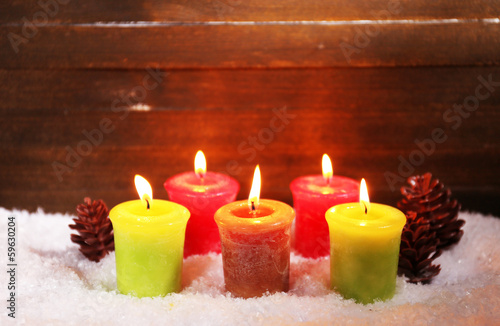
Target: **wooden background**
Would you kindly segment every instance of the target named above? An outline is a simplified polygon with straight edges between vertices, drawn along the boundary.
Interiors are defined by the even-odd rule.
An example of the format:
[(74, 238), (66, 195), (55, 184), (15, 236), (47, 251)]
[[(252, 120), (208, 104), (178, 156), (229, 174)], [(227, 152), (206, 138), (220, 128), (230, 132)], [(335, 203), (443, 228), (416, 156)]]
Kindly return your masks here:
[[(430, 139), (435, 128), (442, 128), (448, 138), (416, 164), (414, 173), (431, 172), (450, 188), (466, 209), (499, 215), (500, 178), (500, 85), (480, 90), (489, 97), (479, 101), (474, 112), (452, 113), (453, 118), (443, 119), (444, 113), (474, 98), (481, 77), (500, 83), (500, 1), (474, 0), (405, 1), (387, 0), (346, 0), (311, 2), (294, 0), (133, 1), (46, 0), (46, 7), (34, 0), (1, 1), (0, 6), (0, 133), (2, 154), (0, 164), (0, 206), (33, 210), (41, 206), (47, 211), (72, 212), (85, 196), (104, 199), (109, 206), (137, 197), (133, 184), (134, 173), (143, 174), (153, 185), (156, 198), (167, 198), (162, 182), (174, 174), (192, 169), (195, 152), (201, 148), (207, 156), (209, 169), (231, 174), (241, 183), (239, 198), (247, 197), (255, 164), (260, 163), (263, 177), (263, 197), (292, 202), (289, 184), (297, 176), (320, 173), (321, 154), (328, 153), (333, 159), (336, 173), (357, 179), (366, 178), (372, 200), (395, 205), (403, 177), (397, 170), (401, 159), (418, 158), (416, 140)], [(399, 176), (392, 189), (386, 179), (387, 171)], [(285, 109), (290, 116), (286, 124), (274, 117)], [(148, 74), (157, 69), (163, 74), (160, 84)], [(347, 61), (340, 44), (349, 45), (353, 51)], [(93, 145), (87, 140), (85, 130), (98, 138)]]

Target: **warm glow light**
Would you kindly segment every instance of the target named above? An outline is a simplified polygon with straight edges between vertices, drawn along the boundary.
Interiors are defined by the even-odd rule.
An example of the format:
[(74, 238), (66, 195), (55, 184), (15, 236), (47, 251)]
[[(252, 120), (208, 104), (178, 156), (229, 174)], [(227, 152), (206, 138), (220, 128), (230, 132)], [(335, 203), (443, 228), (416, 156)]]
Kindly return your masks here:
[(135, 176), (134, 180), (137, 191), (141, 199), (145, 204), (148, 209), (152, 207), (153, 197), (152, 192), (152, 188), (148, 181), (143, 177), (139, 175), (135, 175)]
[(260, 193), (261, 183), (261, 177), (259, 165), (257, 165), (255, 169), (252, 185), (250, 192), (248, 201), (249, 209), (254, 212), (257, 211), (259, 204)]
[(323, 154), (322, 161), (322, 166), (323, 176), (327, 184), (329, 184), (333, 175), (333, 172), (332, 163), (328, 155), (327, 154)]
[(360, 195), (359, 197), (360, 203), (366, 214), (370, 208), (370, 203), (367, 188), (367, 187), (364, 177), (361, 181), (360, 188)]
[(204, 177), (206, 173), (206, 160), (204, 155), (202, 151), (200, 150), (196, 153), (194, 165), (195, 167), (195, 172), (200, 178), (204, 178)]

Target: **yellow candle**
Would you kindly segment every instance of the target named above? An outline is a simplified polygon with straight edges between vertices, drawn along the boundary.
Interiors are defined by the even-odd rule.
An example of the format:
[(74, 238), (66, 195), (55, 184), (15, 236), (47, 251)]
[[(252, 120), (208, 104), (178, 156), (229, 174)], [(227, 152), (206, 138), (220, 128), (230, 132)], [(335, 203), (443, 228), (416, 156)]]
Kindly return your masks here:
[(360, 191), (360, 203), (350, 203), (338, 205), (331, 208), (326, 212), (326, 219), (329, 225), (331, 257), (331, 288), (342, 294), (345, 298), (352, 298), (361, 303), (371, 303), (377, 300), (391, 299), (395, 291), (400, 242), (402, 229), (406, 222), (405, 214), (395, 208), (380, 204), (370, 204), (363, 178)]
[(140, 297), (146, 297), (163, 296), (169, 293), (179, 291), (181, 287), (181, 277), (184, 241), (186, 225), (190, 215), (186, 208), (178, 204), (163, 200), (152, 200), (152, 190), (150, 194), (140, 193), (142, 200), (127, 201), (116, 206), (110, 211), (110, 218), (113, 223), (116, 258), (117, 284), (118, 290), (124, 294), (130, 294)]

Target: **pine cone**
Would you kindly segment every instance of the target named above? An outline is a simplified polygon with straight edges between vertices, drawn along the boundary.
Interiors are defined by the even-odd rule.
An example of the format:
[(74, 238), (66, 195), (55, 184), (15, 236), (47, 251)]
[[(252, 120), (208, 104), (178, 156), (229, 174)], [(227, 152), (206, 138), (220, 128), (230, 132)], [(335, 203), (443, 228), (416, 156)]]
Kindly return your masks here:
[(78, 231), (79, 235), (71, 234), (71, 241), (80, 245), (80, 250), (89, 260), (98, 262), (109, 252), (114, 250), (114, 237), (112, 224), (108, 216), (110, 211), (102, 200), (93, 201), (88, 197), (86, 197), (83, 204), (79, 204), (76, 208), (78, 217), (72, 220), (76, 223), (68, 225), (70, 228)]
[(463, 234), (461, 227), (465, 224), (464, 220), (458, 219), (458, 213), (460, 209), (460, 205), (455, 199), (450, 201), (451, 193), (450, 189), (444, 189), (444, 185), (437, 179), (432, 180), (432, 173), (427, 173), (422, 176), (412, 176), (407, 180), (411, 187), (402, 187), (401, 192), (405, 198), (398, 202), (398, 207), (405, 213), (412, 211), (417, 213), (417, 217), (422, 217), (429, 222), (431, 231), (435, 232), (436, 236), (439, 240), (438, 249), (447, 249), (452, 245), (459, 242)]
[(433, 265), (432, 261), (441, 255), (441, 250), (437, 249), (439, 242), (435, 234), (430, 227), (430, 222), (423, 217), (418, 217), (416, 212), (410, 212), (406, 214), (407, 220), (406, 224), (403, 229), (401, 240), (398, 269), (398, 274), (407, 276), (410, 283), (429, 283), (433, 277), (437, 275), (441, 270), (440, 265)]

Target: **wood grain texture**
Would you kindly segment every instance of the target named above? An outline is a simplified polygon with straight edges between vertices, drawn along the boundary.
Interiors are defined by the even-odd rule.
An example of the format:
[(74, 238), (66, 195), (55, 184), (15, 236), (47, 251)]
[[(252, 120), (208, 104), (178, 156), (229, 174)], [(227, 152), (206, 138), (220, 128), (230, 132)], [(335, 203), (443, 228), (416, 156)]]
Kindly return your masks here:
[[(210, 170), (231, 174), (242, 183), (239, 198), (246, 198), (255, 164), (261, 164), (263, 179), (262, 196), (293, 203), (288, 185), (297, 176), (320, 173), (320, 157), (326, 151), (334, 160), (335, 174), (367, 179), (372, 200), (393, 205), (400, 197), (398, 190), (407, 175), (429, 171), (451, 188), (465, 208), (500, 215), (500, 128), (500, 7), (497, 0), (448, 0), (430, 1), (349, 0), (308, 2), (296, 0), (206, 0), (90, 2), (81, 0), (12, 0), (0, 2), (0, 83), (2, 98), (0, 102), (0, 207), (74, 212), (74, 207), (86, 196), (104, 199), (110, 206), (136, 197), (132, 179), (137, 172), (152, 182), (156, 198), (167, 198), (162, 185), (167, 177), (192, 168), (195, 151), (204, 149)], [(440, 141), (429, 141), (441, 129)], [(58, 3), (58, 7), (42, 7), (42, 3)]]
[[(81, 110), (112, 112), (113, 102), (120, 100), (115, 106), (120, 107), (130, 102), (128, 106), (140, 103), (152, 110), (182, 110), (253, 109), (257, 110), (277, 108), (285, 105), (312, 110), (328, 108), (352, 114), (371, 114), (370, 109), (375, 108), (384, 109), (388, 116), (397, 115), (408, 110), (425, 117), (430, 112), (438, 117), (454, 103), (462, 102), (465, 97), (474, 93), (481, 77), (488, 79), (489, 74), (494, 82), (500, 80), (500, 67), (403, 67), (399, 68), (364, 68), (348, 69), (344, 68), (314, 69), (283, 69), (161, 70), (148, 70), (0, 70), (0, 80), (5, 94), (0, 103), (0, 110), (37, 110), (42, 115), (48, 111), (72, 112)], [(161, 79), (156, 88), (143, 92), (145, 79), (153, 74)], [(488, 106), (493, 114), (499, 104), (497, 95), (494, 91), (494, 96), (481, 103), (481, 107)], [(146, 81), (147, 85), (156, 81), (152, 77)]]
[[(4, 155), (0, 177), (2, 181), (0, 206), (34, 208), (42, 206), (50, 210), (70, 211), (86, 195), (102, 198), (110, 205), (135, 197), (132, 181), (134, 173), (140, 173), (151, 181), (159, 198), (167, 198), (161, 184), (169, 176), (191, 169), (195, 151), (204, 149), (210, 170), (226, 172), (241, 182), (240, 199), (247, 195), (254, 166), (261, 163), (264, 182), (263, 196), (291, 203), (290, 182), (299, 175), (320, 173), (320, 157), (325, 151), (333, 157), (336, 173), (358, 179), (366, 177), (374, 200), (394, 204), (399, 197), (398, 191), (391, 191), (384, 175), (387, 171), (398, 174), (399, 155), (408, 160), (412, 152), (419, 150), (414, 141), (428, 139), (435, 128), (442, 128), (449, 137), (415, 169), (415, 173), (432, 172), (446, 184), (470, 201), (468, 194), (484, 194), (465, 208), (496, 210), (495, 206), (484, 204), (500, 194), (499, 168), (500, 164), (499, 125), (500, 92), (493, 92), (455, 131), (443, 118), (443, 113), (475, 92), (479, 75), (500, 82), (500, 67), (421, 67), (417, 68), (379, 68), (345, 69), (171, 71), (159, 87), (149, 92), (139, 106), (125, 112), (113, 112), (111, 102), (141, 84), (145, 71), (53, 71), (49, 74), (42, 71), (3, 71), (0, 76), (11, 87), (1, 109), (0, 133)], [(103, 119), (110, 119), (115, 130), (103, 134), (102, 142), (90, 147), (88, 155), (81, 155), (81, 161), (71, 166), (66, 160), (72, 150), (85, 152), (89, 149), (84, 131), (98, 129)], [(281, 131), (270, 133), (276, 108), (284, 108), (293, 116)], [(68, 166), (70, 171), (63, 173), (61, 183), (52, 169), (54, 161)], [(146, 112), (134, 111), (146, 107), (151, 109)]]
[(315, 21), (332, 20), (377, 19), (414, 19), (473, 18), (496, 17), (500, 16), (500, 7), (497, 0), (439, 0), (430, 2), (422, 0), (355, 0), (317, 1), (283, 0), (268, 1), (262, 0), (172, 0), (167, 1), (155, 0), (123, 0), (118, 2), (108, 1), (64, 0), (46, 0), (41, 3), (58, 3), (57, 10), (54, 5), (44, 8), (39, 4), (39, 0), (5, 0), (0, 3), (0, 23), (16, 23), (22, 21), (23, 17), (30, 19), (39, 11), (50, 13), (48, 21), (62, 23), (85, 23), (117, 21), (181, 21), (185, 22), (194, 21), (198, 22), (213, 21), (295, 21), (310, 20)]
[(137, 26), (132, 24), (104, 26), (53, 25), (36, 27), (32, 37), (23, 37), (23, 41), (12, 43), (11, 38), (23, 36), (23, 26), (0, 26), (0, 68), (9, 69), (29, 68), (34, 69), (140, 69), (150, 65), (169, 69), (248, 68), (358, 67), (375, 66), (472, 65), (500, 65), (500, 20), (486, 22), (481, 21), (418, 23), (399, 22), (394, 24), (355, 22), (335, 24), (315, 22), (306, 25), (299, 22), (239, 25), (178, 25), (174, 24)]

